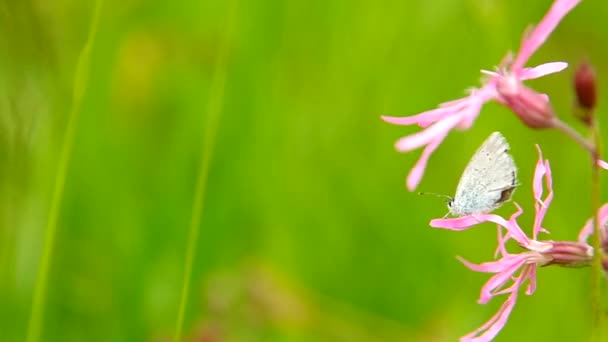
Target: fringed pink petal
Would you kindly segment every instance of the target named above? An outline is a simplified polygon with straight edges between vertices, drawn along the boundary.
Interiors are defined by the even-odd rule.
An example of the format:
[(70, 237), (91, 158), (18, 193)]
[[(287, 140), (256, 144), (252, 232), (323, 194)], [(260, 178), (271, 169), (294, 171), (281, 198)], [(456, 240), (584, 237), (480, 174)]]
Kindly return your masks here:
[(483, 101), (479, 99), (473, 99), (469, 104), (469, 106), (462, 112), (461, 119), (457, 127), (461, 130), (465, 130), (470, 128), (479, 114), (483, 105), (487, 101)]
[(542, 224), (547, 211), (552, 201), (554, 196), (554, 192), (552, 186), (552, 175), (550, 165), (548, 160), (545, 160), (545, 185), (548, 192), (546, 197), (541, 202), (537, 202), (535, 206), (536, 213), (535, 218), (533, 229), (533, 239), (537, 239), (538, 234), (541, 232), (549, 234), (549, 231), (542, 227)]
[(473, 263), (460, 256), (456, 258), (468, 268), (474, 271), (484, 273), (498, 273), (502, 272), (511, 267), (515, 264), (521, 262), (522, 257), (519, 255), (509, 255), (497, 261), (486, 262), (478, 264)]
[(492, 341), (505, 325), (517, 299), (517, 292), (513, 292), (503, 304), (496, 314), (487, 321), (484, 325), (467, 335), (463, 336), (460, 340), (460, 342), (488, 342)]
[(469, 215), (456, 218), (438, 219), (434, 219), (430, 221), (429, 225), (434, 228), (441, 228), (458, 231), (465, 230), (475, 225), (485, 222), (500, 222), (504, 224), (507, 224), (505, 220), (501, 217), (497, 215), (491, 214), (476, 214), (472, 215)]
[(551, 203), (553, 198), (552, 177), (552, 173), (549, 161), (545, 159), (545, 168), (546, 172), (545, 177), (545, 184), (547, 188), (548, 194), (544, 201), (546, 207), (548, 207)]
[(578, 237), (578, 241), (582, 243), (588, 243), (588, 239), (593, 233), (594, 229), (593, 218), (587, 220), (585, 224), (581, 230)]
[[(456, 117), (459, 119), (456, 121), (461, 121), (463, 116), (468, 112), (469, 103), (474, 99), (470, 95), (469, 97), (463, 98), (456, 100), (450, 101), (450, 106), (445, 103), (440, 104), (440, 109), (450, 110), (450, 113), (442, 118), (442, 120), (448, 117)], [(435, 119), (431, 116), (419, 121), (418, 126), (425, 128), (429, 126), (439, 120), (432, 120)], [(480, 113), (477, 111), (477, 115)]]
[(504, 263), (505, 269), (491, 277), (482, 288), (480, 296), (478, 303), (482, 304), (486, 303), (497, 294), (493, 293), (498, 289), (502, 288), (511, 278), (519, 268), (523, 266), (526, 260), (526, 255), (520, 254), (512, 256), (513, 257), (503, 261)]
[[(509, 294), (513, 292), (518, 290), (520, 286), (516, 283), (515, 282), (510, 285), (511, 286), (504, 288), (499, 289), (501, 290), (496, 290), (492, 293), (494, 297), (505, 294)], [(517, 280), (518, 277), (513, 277), (513, 280)]]
[[(519, 226), (516, 219), (523, 213), (523, 208), (516, 202), (512, 202), (517, 209), (517, 210), (509, 219), (508, 223), (502, 225), (507, 231), (506, 238), (505, 236), (504, 242), (508, 241), (508, 239), (512, 238), (517, 241), (520, 245), (524, 246), (529, 243), (529, 239), (523, 231)], [(495, 222), (499, 224), (501, 223)]]
[[(505, 227), (499, 224), (498, 233), (498, 245), (495, 253), (496, 258), (499, 252), (503, 256), (508, 255), (507, 251), (505, 246), (507, 241), (512, 238), (516, 240), (520, 245), (525, 246), (529, 243), (529, 240), (523, 231), (519, 226), (517, 222), (517, 218), (523, 213), (523, 208), (516, 202), (512, 202), (516, 208), (516, 212), (511, 215), (508, 222), (510, 229), (506, 229), (507, 233), (503, 236), (502, 235), (501, 227)], [(512, 236), (510, 232), (514, 233)]]
[[(538, 233), (543, 232), (548, 233), (548, 231), (541, 226), (547, 211), (552, 201), (554, 194), (552, 187), (552, 175), (550, 165), (548, 160), (543, 160), (543, 156), (540, 148), (537, 144), (536, 146), (539, 158), (535, 170), (533, 181), (533, 190), (535, 201), (535, 214), (532, 238), (537, 240)], [(544, 184), (547, 189), (548, 193), (546, 197), (542, 200), (543, 188), (543, 177), (544, 178)]]
[(541, 199), (543, 192), (543, 184), (542, 180), (546, 172), (545, 165), (542, 154), (542, 150), (540, 149), (539, 145), (536, 145), (537, 150), (538, 154), (538, 160), (536, 165), (534, 174), (533, 179), (533, 191), (534, 197), (537, 202), (542, 202)]
[(548, 12), (531, 34), (523, 39), (520, 50), (513, 63), (512, 69), (516, 71), (522, 68), (529, 59), (532, 54), (541, 46), (563, 18), (569, 12), (581, 1), (579, 0), (556, 0), (553, 4)]
[(436, 150), (443, 140), (445, 134), (442, 136), (437, 138), (437, 139), (426, 146), (421, 155), (421, 156), (415, 165), (411, 170), (406, 180), (406, 185), (409, 191), (414, 191), (419, 184), (422, 178), (430, 157), (435, 150)]
[(527, 80), (534, 79), (554, 73), (560, 72), (568, 67), (568, 63), (564, 62), (552, 62), (543, 64), (530, 68), (525, 68), (521, 70), (517, 73), (517, 77), (521, 80)]
[(529, 279), (529, 282), (525, 292), (528, 296), (533, 294), (535, 292), (536, 288), (536, 276), (537, 266), (533, 264), (529, 264), (531, 265), (526, 265), (524, 271), (521, 271), (527, 274), (526, 278)]
[(449, 131), (456, 125), (459, 118), (455, 116), (453, 117), (449, 117), (443, 120), (437, 122), (431, 126), (417, 133), (403, 137), (404, 138), (399, 139), (395, 145), (396, 149), (401, 152), (406, 152), (428, 144), (440, 138), (442, 140)]
[(495, 337), (505, 325), (516, 302), (518, 297), (518, 291), (525, 279), (526, 275), (523, 273), (514, 279), (514, 283), (511, 289), (513, 290), (507, 299), (496, 314), (482, 326), (471, 333), (461, 338), (460, 341), (473, 342), (487, 342), (492, 341)]
[[(593, 218), (588, 219), (583, 227), (579, 233), (578, 237), (578, 241), (586, 244), (588, 239), (594, 232), (594, 222)], [(604, 234), (603, 238), (605, 238), (606, 232), (606, 224), (608, 220), (608, 202), (599, 209), (599, 214), (600, 220), (604, 225), (602, 232)]]
[(504, 257), (509, 254), (506, 250), (505, 244), (508, 239), (509, 239), (508, 235), (504, 238), (502, 232), (502, 227), (499, 225), (497, 225), (497, 247), (494, 253), (494, 258), (497, 258), (499, 255)]
[(476, 119), (479, 115), (481, 109), (485, 103), (491, 100), (497, 100), (498, 98), (495, 87), (496, 82), (492, 80), (485, 84), (482, 88), (478, 89), (471, 89), (470, 101), (466, 110), (463, 110), (463, 114), (460, 121), (458, 125), (458, 129), (463, 130), (470, 128)]
[(499, 72), (488, 70), (482, 69), (480, 70), (481, 74), (491, 77), (501, 77), (501, 74)]
[(608, 203), (606, 203), (601, 207), (600, 208), (599, 212), (600, 217), (600, 221), (605, 223), (608, 219)]
[(397, 125), (405, 125), (420, 124), (420, 122), (425, 122), (425, 123), (438, 121), (457, 112), (459, 108), (444, 107), (446, 108), (437, 108), (427, 111), (411, 116), (403, 117), (381, 116), (381, 119), (386, 122)]
[(608, 217), (608, 203), (606, 204), (605, 204), (600, 208), (599, 213), (600, 222), (602, 222), (602, 228), (601, 230), (602, 234), (601, 238), (603, 242), (604, 241), (608, 232), (607, 229), (608, 229), (607, 225)]

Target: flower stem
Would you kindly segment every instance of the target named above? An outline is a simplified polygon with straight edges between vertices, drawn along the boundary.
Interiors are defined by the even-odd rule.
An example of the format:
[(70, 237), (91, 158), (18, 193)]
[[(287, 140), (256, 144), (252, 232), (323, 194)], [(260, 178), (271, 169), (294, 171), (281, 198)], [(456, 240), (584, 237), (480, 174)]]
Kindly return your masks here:
[(555, 118), (554, 125), (555, 128), (561, 131), (573, 139), (576, 143), (580, 145), (592, 155), (592, 159), (599, 155), (596, 150), (598, 148), (597, 144), (586, 139), (574, 129), (559, 119)]
[(600, 201), (600, 169), (598, 165), (598, 161), (601, 155), (601, 139), (598, 125), (595, 120), (591, 128), (591, 134), (594, 145), (594, 149), (591, 155), (592, 159), (592, 213), (594, 217), (594, 232), (592, 242), (595, 253), (594, 254), (592, 264), (592, 287), (591, 294), (593, 318), (592, 331), (592, 341), (603, 341), (604, 332), (603, 331), (603, 318), (602, 307), (601, 284), (603, 272), (602, 265), (601, 238), (601, 224), (599, 215)]
[(223, 44), (219, 49), (214, 72), (212, 77), (206, 111), (205, 113), (200, 161), (192, 208), (192, 212), (188, 235), (187, 247), (185, 256), (181, 295), (173, 342), (181, 341), (186, 309), (188, 302), (194, 259), (196, 255), (200, 229), (200, 225), (203, 212), (206, 187), (211, 159), (223, 101), (227, 68), (227, 53), (232, 36), (235, 8), (233, 3), (227, 22), (228, 27), (226, 31)]
[(80, 113), (80, 109), (87, 85), (90, 63), (90, 56), (98, 25), (101, 10), (102, 0), (97, 0), (87, 41), (80, 53), (76, 67), (73, 85), (73, 90), (71, 107), (67, 125), (60, 152), (59, 162), (54, 184), (47, 223), (45, 228), (44, 239), (32, 303), (27, 333), (27, 342), (35, 342), (40, 340), (43, 323), (43, 316), (49, 279), (49, 273), (57, 232), (57, 226), (65, 182), (77, 125)]

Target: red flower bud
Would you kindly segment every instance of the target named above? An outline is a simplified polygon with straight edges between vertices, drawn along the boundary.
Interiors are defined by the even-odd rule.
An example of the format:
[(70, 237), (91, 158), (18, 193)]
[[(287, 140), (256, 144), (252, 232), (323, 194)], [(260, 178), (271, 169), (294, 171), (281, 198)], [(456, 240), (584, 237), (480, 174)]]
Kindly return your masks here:
[(582, 63), (576, 71), (574, 79), (574, 86), (577, 98), (577, 105), (579, 109), (576, 113), (576, 116), (586, 124), (591, 125), (593, 121), (593, 116), (597, 101), (597, 88), (596, 75), (590, 64), (586, 63)]
[(589, 110), (591, 110), (595, 108), (597, 101), (597, 95), (596, 74), (590, 64), (586, 63), (582, 63), (576, 71), (574, 82), (575, 89), (577, 97), (578, 105), (582, 108)]

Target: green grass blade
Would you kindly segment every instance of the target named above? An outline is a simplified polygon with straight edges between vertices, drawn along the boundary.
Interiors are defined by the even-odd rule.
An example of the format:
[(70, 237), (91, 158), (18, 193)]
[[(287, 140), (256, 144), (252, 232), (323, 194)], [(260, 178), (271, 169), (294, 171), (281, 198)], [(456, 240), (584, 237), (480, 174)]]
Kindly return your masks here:
[(72, 101), (71, 108), (65, 133), (61, 148), (58, 168), (54, 184), (48, 220), (46, 225), (41, 258), (36, 282), (27, 333), (27, 342), (36, 342), (40, 340), (43, 323), (43, 317), (49, 279), (49, 273), (57, 232), (57, 225), (67, 172), (83, 97), (86, 91), (91, 52), (96, 33), (101, 11), (102, 0), (97, 0), (88, 38), (79, 56), (75, 72)]
[(184, 265), (184, 273), (177, 321), (173, 340), (176, 342), (181, 340), (192, 275), (193, 264), (196, 254), (200, 229), (200, 224), (203, 212), (206, 187), (211, 159), (222, 108), (227, 70), (227, 53), (234, 28), (236, 6), (234, 2), (229, 8), (229, 15), (226, 32), (222, 45), (219, 50), (214, 72), (209, 91), (209, 97), (205, 114), (200, 161), (193, 202), (191, 219), (189, 227), (187, 246)]

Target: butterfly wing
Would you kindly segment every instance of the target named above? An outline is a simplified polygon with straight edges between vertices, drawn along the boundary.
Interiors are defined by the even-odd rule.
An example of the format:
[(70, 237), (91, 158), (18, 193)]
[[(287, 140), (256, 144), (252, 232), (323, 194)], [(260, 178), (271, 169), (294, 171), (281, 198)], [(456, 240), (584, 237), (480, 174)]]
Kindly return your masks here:
[(517, 169), (513, 159), (509, 152), (510, 147), (503, 135), (499, 132), (493, 132), (484, 142), (475, 153), (469, 162), (462, 175), (456, 190), (454, 200), (450, 209), (451, 213), (457, 216), (472, 214), (487, 213), (497, 208), (503, 203), (509, 200), (517, 184)]

